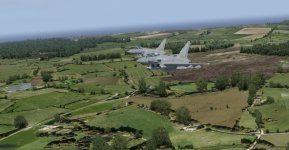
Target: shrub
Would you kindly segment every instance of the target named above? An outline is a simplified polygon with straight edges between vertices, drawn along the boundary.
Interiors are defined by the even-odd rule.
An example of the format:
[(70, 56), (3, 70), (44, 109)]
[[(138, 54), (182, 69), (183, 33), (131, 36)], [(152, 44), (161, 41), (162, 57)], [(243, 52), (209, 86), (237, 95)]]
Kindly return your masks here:
[(139, 81), (139, 86), (138, 84), (139, 88), (138, 88), (140, 93), (146, 93), (147, 88), (146, 83), (144, 79), (145, 78), (141, 78)]
[(242, 138), (241, 141), (242, 144), (252, 144), (252, 141), (251, 140), (246, 138)]
[(170, 113), (171, 109), (170, 110), (171, 106), (170, 102), (169, 102), (165, 100), (155, 100), (151, 102), (150, 109), (154, 111), (159, 112), (164, 115), (168, 115)]
[(167, 97), (168, 95), (166, 91), (167, 86), (166, 85), (162, 80), (161, 82), (160, 80), (159, 85), (157, 88), (158, 93), (160, 97)]
[(167, 130), (163, 127), (159, 127), (161, 128), (157, 128), (152, 131), (152, 135), (151, 139), (153, 143), (154, 142), (157, 147), (164, 146), (168, 147), (172, 147), (172, 144), (169, 136)]
[(223, 91), (221, 90), (225, 90), (228, 84), (228, 78), (226, 77), (219, 77), (216, 81), (215, 85), (217, 89)]
[(189, 110), (185, 107), (181, 107), (177, 109), (176, 114), (176, 119), (179, 123), (183, 123), (183, 124), (187, 125), (189, 124), (191, 120), (191, 116)]
[(273, 101), (275, 101), (273, 97), (269, 96), (268, 96), (266, 100), (266, 101), (267, 104), (271, 104), (275, 102)]
[(15, 128), (18, 128), (19, 129), (27, 127), (28, 123), (24, 116), (16, 116), (14, 120), (14, 124)]
[(208, 82), (203, 78), (199, 78), (198, 80), (197, 78), (196, 84), (198, 92), (202, 92), (201, 93), (207, 90), (207, 88)]

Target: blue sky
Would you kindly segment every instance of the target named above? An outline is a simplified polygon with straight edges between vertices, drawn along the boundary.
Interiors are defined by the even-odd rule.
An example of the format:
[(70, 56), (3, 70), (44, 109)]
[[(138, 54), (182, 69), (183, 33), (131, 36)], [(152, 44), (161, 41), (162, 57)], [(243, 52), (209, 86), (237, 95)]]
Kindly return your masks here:
[(96, 29), (131, 26), (169, 23), (186, 22), (214, 21), (218, 20), (242, 18), (267, 17), (285, 15), (289, 15), (289, 0), (0, 0), (0, 36), (8, 36), (20, 34), (28, 34), (63, 31), (89, 29)]

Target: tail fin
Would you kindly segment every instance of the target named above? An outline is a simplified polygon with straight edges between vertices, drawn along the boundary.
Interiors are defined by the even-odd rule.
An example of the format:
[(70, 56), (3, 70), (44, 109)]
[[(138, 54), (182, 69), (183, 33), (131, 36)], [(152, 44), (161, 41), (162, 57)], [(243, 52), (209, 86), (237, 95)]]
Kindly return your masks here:
[(188, 41), (185, 46), (184, 46), (180, 52), (180, 53), (176, 56), (182, 58), (187, 58), (188, 52), (190, 48), (191, 44), (190, 41)]
[(158, 50), (164, 51), (166, 42), (166, 39), (164, 39), (160, 44), (157, 49)]

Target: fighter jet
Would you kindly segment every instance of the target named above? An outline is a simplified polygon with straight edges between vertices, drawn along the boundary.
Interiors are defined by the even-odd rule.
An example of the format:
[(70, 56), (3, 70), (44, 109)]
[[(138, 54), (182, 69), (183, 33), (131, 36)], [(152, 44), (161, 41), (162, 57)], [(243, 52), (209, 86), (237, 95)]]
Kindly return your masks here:
[(181, 69), (196, 68), (194, 69), (200, 68), (206, 64), (200, 63), (190, 63), (190, 60), (187, 58), (189, 49), (191, 44), (189, 41), (188, 41), (184, 47), (182, 49), (178, 55), (173, 55), (169, 56), (167, 55), (163, 55), (148, 57), (143, 57), (137, 60), (139, 62), (143, 64), (148, 64), (148, 69)]
[(136, 54), (142, 57), (151, 56), (157, 56), (165, 54), (164, 47), (165, 49), (166, 39), (164, 39), (160, 44), (158, 47), (159, 48), (154, 49), (146, 48), (138, 47), (135, 49), (131, 49), (127, 51), (127, 53), (134, 54)]

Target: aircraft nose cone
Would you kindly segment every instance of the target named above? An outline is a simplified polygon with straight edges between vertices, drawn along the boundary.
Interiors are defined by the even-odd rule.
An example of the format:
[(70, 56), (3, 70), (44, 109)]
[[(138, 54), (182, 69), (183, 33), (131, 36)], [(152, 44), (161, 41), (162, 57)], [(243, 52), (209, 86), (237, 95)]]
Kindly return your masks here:
[(136, 61), (140, 63), (142, 62), (142, 59), (140, 58)]
[(145, 60), (142, 58), (140, 58), (136, 61), (140, 63), (145, 63)]
[(132, 52), (135, 50), (131, 49), (126, 52), (130, 53), (134, 53)]

